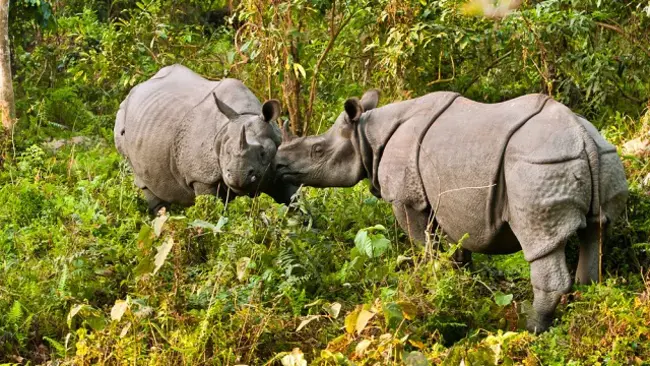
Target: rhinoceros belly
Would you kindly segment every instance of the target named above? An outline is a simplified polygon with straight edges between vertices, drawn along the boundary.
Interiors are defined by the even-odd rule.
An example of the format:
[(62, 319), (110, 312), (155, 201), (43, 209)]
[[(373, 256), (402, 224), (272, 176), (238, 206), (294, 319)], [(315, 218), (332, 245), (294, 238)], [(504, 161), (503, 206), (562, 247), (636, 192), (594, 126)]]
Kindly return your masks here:
[(470, 236), (463, 241), (463, 247), (475, 252), (490, 253), (512, 253), (522, 248), (507, 224), (507, 199), (503, 168), (504, 153), (512, 135), (533, 116), (540, 112), (549, 98), (541, 95), (528, 95), (505, 102), (496, 104), (481, 104), (459, 96), (433, 123), (424, 136), (418, 160), (420, 174), (429, 203), (442, 230), (454, 241), (460, 240), (466, 233)]

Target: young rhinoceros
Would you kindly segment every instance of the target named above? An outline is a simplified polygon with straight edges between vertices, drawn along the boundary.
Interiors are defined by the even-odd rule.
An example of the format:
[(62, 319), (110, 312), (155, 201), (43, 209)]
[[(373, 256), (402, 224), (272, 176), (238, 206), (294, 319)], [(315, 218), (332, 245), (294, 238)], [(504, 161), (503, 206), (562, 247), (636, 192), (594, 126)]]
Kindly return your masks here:
[(290, 136), (286, 129), (276, 159), (278, 173), (287, 182), (317, 187), (352, 186), (364, 178), (370, 179), (373, 194), (391, 203), (399, 225), (415, 240), (425, 242), (425, 231), (437, 225), (455, 242), (468, 232), (469, 238), (462, 242), (463, 254), (468, 256), (472, 253), (505, 254), (522, 250), (531, 267), (531, 280), (534, 290), (533, 312), (527, 323), (528, 330), (541, 332), (549, 327), (561, 295), (569, 291), (572, 281), (565, 260), (565, 245), (569, 237), (577, 231), (580, 241), (580, 254), (576, 280), (582, 284), (599, 280), (599, 241), (602, 228), (616, 219), (625, 209), (628, 192), (624, 170), (615, 148), (603, 139), (594, 126), (548, 96), (533, 94), (495, 104), (478, 103), (451, 92), (436, 92), (414, 99), (390, 104), (376, 109), (379, 93), (369, 90), (361, 100), (354, 98), (345, 101), (345, 108), (329, 131), (319, 136), (298, 138)]
[(264, 191), (280, 203), (287, 203), (298, 188), (276, 179), (273, 160), (281, 140), (281, 130), (272, 122), (280, 115), (280, 104), (275, 100), (268, 101), (261, 105), (257, 98), (240, 81), (233, 79), (210, 81), (181, 65), (172, 65), (161, 69), (150, 79), (134, 87), (121, 105), (116, 117), (114, 136), (116, 148), (128, 160), (134, 171), (136, 185), (142, 189), (151, 211), (157, 212), (159, 208), (174, 203), (189, 205), (194, 203), (195, 196), (205, 194), (217, 195), (226, 200), (240, 194), (254, 196)]

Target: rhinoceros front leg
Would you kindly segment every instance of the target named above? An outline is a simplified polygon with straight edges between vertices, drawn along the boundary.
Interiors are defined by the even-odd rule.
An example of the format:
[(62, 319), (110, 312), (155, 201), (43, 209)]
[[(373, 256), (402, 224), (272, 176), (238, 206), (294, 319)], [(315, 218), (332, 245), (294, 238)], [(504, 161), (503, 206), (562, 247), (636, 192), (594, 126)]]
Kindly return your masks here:
[(546, 331), (551, 324), (553, 319), (553, 315), (562, 295), (568, 292), (571, 287), (571, 277), (566, 264), (565, 255), (565, 245), (563, 244), (548, 254), (531, 262), (531, 280), (534, 292), (534, 296), (533, 307), (534, 311), (529, 318), (527, 324), (527, 330), (538, 333)]
[(195, 196), (204, 195), (217, 195), (217, 187), (213, 184), (208, 184), (199, 182), (195, 182), (191, 184), (195, 194)]
[(420, 244), (424, 244), (426, 241), (426, 235), (425, 233), (427, 229), (429, 221), (429, 213), (425, 211), (420, 211), (400, 202), (393, 202), (392, 205), (394, 214), (400, 227), (408, 234), (410, 238)]
[(151, 192), (148, 188), (144, 187), (142, 190), (148, 205), (148, 209), (150, 214), (155, 215), (164, 207), (168, 212), (170, 207), (170, 203), (165, 201), (161, 199)]
[[(394, 214), (401, 228), (408, 233), (409, 237), (420, 245), (426, 244), (426, 233), (435, 229), (435, 223), (428, 210), (422, 211), (400, 202), (393, 202), (392, 205)], [(463, 267), (471, 263), (471, 252), (463, 248), (458, 248), (452, 255), (452, 260), (457, 267)]]

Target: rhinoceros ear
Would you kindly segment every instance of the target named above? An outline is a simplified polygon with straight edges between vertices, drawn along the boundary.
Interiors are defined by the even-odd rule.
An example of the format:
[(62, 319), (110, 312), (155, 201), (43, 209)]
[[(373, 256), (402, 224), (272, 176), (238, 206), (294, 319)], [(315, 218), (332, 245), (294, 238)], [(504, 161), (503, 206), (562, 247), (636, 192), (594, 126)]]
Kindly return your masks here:
[(216, 104), (219, 111), (225, 115), (228, 119), (233, 120), (239, 117), (239, 114), (227, 105), (220, 100), (216, 95), (217, 94), (213, 92), (212, 94), (214, 98)]
[(360, 102), (363, 108), (363, 111), (368, 111), (373, 109), (377, 107), (379, 100), (380, 94), (379, 90), (375, 89), (371, 89), (371, 90), (366, 91), (362, 97)]
[(262, 112), (265, 122), (269, 123), (275, 120), (280, 116), (281, 110), (281, 105), (279, 101), (275, 99), (272, 99), (265, 102), (262, 107)]
[(344, 107), (350, 122), (357, 122), (364, 111), (362, 106), (358, 98), (354, 97), (345, 101)]

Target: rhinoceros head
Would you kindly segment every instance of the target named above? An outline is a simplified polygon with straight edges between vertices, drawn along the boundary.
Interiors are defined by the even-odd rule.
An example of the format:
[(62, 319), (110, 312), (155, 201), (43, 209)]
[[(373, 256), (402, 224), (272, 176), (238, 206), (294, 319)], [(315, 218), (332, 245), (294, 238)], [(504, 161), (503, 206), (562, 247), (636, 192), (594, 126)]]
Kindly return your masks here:
[(217, 107), (230, 120), (220, 135), (221, 141), (219, 156), (223, 179), (226, 185), (238, 194), (257, 194), (260, 187), (272, 180), (275, 174), (273, 162), (280, 140), (274, 130), (272, 122), (278, 118), (281, 110), (280, 103), (276, 100), (269, 100), (262, 105), (262, 115), (250, 114), (239, 114), (221, 101), (213, 94)]
[(286, 122), (283, 131), (283, 141), (276, 156), (276, 168), (283, 181), (293, 184), (302, 184), (315, 187), (346, 187), (353, 186), (366, 176), (360, 154), (357, 150), (358, 142), (355, 130), (364, 112), (375, 108), (378, 104), (379, 92), (375, 90), (370, 90), (365, 93), (360, 101), (358, 98), (349, 98), (344, 105), (344, 111), (339, 116), (332, 127), (328, 131), (321, 135), (305, 137), (296, 137), (291, 135)]

